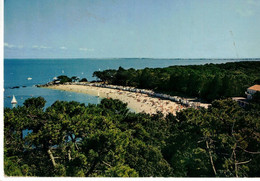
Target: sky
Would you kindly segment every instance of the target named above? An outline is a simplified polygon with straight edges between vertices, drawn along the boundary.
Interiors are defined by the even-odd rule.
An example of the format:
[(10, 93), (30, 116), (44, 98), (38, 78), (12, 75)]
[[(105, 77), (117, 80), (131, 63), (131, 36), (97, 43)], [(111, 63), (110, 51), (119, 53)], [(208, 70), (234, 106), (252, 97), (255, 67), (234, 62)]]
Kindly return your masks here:
[(4, 0), (4, 57), (7, 58), (260, 58), (260, 0)]

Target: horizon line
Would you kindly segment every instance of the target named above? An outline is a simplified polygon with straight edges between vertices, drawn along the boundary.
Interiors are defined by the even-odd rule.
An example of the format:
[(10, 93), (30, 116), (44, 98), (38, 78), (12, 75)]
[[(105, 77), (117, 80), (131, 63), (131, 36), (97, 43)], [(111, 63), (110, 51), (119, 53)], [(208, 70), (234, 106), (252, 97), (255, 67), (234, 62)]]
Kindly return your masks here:
[(96, 58), (74, 58), (70, 57), (66, 58), (53, 58), (49, 57), (51, 58), (2, 58), (5, 59), (163, 59), (168, 60), (166, 59), (171, 60), (249, 60), (260, 59), (260, 57), (252, 58), (254, 57), (248, 58), (250, 57), (240, 58), (156, 58), (140, 57), (112, 57)]

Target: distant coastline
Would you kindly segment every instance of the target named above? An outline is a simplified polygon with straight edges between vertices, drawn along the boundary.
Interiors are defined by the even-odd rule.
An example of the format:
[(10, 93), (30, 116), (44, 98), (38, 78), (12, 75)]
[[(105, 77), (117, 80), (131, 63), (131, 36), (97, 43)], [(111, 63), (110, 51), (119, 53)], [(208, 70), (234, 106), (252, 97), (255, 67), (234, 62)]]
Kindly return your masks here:
[(137, 57), (125, 57), (127, 58), (112, 57), (96, 58), (79, 58), (75, 57), (67, 58), (61, 58), (55, 57), (57, 58), (4, 58), (4, 60), (10, 60), (8, 59), (15, 60), (20, 60), (18, 59), (25, 60), (25, 59), (32, 60), (37, 60), (58, 59), (62, 59), (64, 60), (69, 59), (67, 60), (76, 59), (88, 59), (95, 60), (95, 59), (99, 60), (110, 59), (110, 60), (115, 59), (146, 59), (157, 60), (155, 59), (162, 60), (240, 60), (238, 61), (248, 60), (246, 61), (250, 60), (254, 61), (255, 60), (260, 60), (260, 58), (159, 58)]

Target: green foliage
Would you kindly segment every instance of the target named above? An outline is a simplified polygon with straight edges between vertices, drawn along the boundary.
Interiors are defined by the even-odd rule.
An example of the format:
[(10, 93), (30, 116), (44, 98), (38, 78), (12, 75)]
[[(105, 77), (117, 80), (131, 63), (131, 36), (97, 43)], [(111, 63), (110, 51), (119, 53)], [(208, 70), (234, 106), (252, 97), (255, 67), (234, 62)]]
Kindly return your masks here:
[(250, 110), (246, 111), (239, 107), (237, 103), (230, 100), (222, 100), (218, 101), (214, 101), (208, 110), (199, 110), (197, 111), (190, 109), (185, 110), (179, 113), (173, 127), (174, 134), (169, 137), (169, 142), (173, 142), (171, 144), (167, 145), (163, 153), (177, 174), (177, 176), (219, 176), (232, 177), (255, 176), (259, 176), (259, 167), (254, 162), (259, 159), (258, 155), (260, 148), (259, 139), (260, 141), (259, 133), (260, 129), (259, 120), (259, 109), (257, 110), (258, 116)]
[(118, 165), (114, 167), (109, 168), (106, 172), (105, 175), (105, 176), (114, 177), (138, 177), (138, 173), (133, 169), (126, 165), (127, 166), (123, 165)]
[(260, 92), (259, 91), (257, 92), (254, 94), (253, 93), (252, 100), (253, 102), (260, 103)]
[(73, 76), (70, 78), (72, 82), (76, 82), (80, 80), (79, 79), (77, 76)]
[(38, 97), (36, 98), (32, 98), (25, 100), (23, 104), (24, 104), (24, 106), (28, 108), (31, 107), (38, 109), (42, 109), (45, 105), (46, 102), (43, 97)]
[(89, 81), (85, 78), (83, 78), (78, 81), (80, 82), (87, 82)]
[(109, 70), (105, 70), (101, 72), (102, 71), (96, 71), (93, 73), (93, 77), (97, 77), (98, 79), (108, 83), (112, 83), (113, 78), (114, 79), (116, 72), (116, 70), (115, 70), (107, 69)]
[(72, 76), (71, 78), (65, 75), (61, 75), (57, 77), (57, 80), (61, 82), (58, 83), (63, 84), (67, 82), (87, 82), (89, 81), (85, 78), (80, 79), (80, 78), (76, 76)]
[(108, 110), (114, 112), (118, 114), (125, 115), (127, 112), (128, 114), (129, 109), (127, 108), (127, 104), (117, 99), (114, 100), (110, 99), (102, 99), (102, 100), (99, 106), (100, 107), (104, 110)]
[[(142, 113), (137, 114), (128, 111), (127, 105), (118, 100), (108, 99), (103, 99), (99, 105), (87, 105), (75, 102), (56, 101), (53, 105), (43, 110), (45, 100), (41, 98), (32, 98), (25, 101), (25, 105), (14, 109), (5, 108), (4, 113), (4, 170), (6, 175), (11, 176), (65, 176), (88, 177), (182, 177), (186, 176), (193, 177), (211, 177), (215, 176), (228, 177), (260, 176), (260, 153), (260, 129), (260, 107), (256, 104), (243, 109), (230, 99), (214, 101), (209, 109), (196, 110), (192, 109), (186, 109), (174, 116), (170, 114), (165, 117), (161, 114), (150, 115)], [(25, 134), (24, 130), (31, 130), (30, 133)]]
[[(12, 176), (16, 175), (23, 176), (29, 175), (40, 176), (82, 176), (86, 177), (107, 176), (125, 177), (148, 176), (169, 176), (170, 167), (164, 159), (158, 146), (160, 141), (150, 141), (150, 135), (154, 136), (150, 127), (145, 128), (141, 123), (128, 122), (129, 118), (136, 120), (135, 117), (142, 120), (142, 115), (128, 112), (127, 105), (118, 100), (107, 99), (103, 99), (99, 105), (92, 105), (86, 106), (77, 102), (71, 102), (57, 101), (51, 106), (43, 110), (41, 106), (36, 106), (41, 98), (27, 100), (25, 106), (20, 107), (13, 109), (6, 108), (5, 111), (5, 169), (6, 174)], [(153, 120), (148, 115), (144, 115), (150, 124)], [(32, 132), (25, 135), (23, 130), (31, 130)], [(137, 157), (139, 161), (136, 165), (134, 157)], [(158, 117), (158, 121), (162, 123), (161, 118), (163, 117)], [(138, 142), (140, 146), (135, 146)], [(135, 127), (139, 129), (136, 132)], [(11, 163), (10, 159), (14, 160)]]
[(61, 84), (68, 82), (72, 82), (72, 78), (67, 77), (69, 76), (63, 75), (61, 75), (57, 77), (57, 80), (60, 81)]
[(20, 167), (16, 162), (17, 158), (13, 157), (4, 157), (4, 171), (7, 176), (23, 176), (23, 174)]
[(253, 61), (251, 62), (247, 61), (245, 62), (237, 62), (221, 64), (192, 65), (186, 66), (173, 66), (165, 68), (148, 68), (136, 70), (132, 68), (127, 70), (121, 67), (117, 70), (107, 70), (94, 72), (92, 75), (100, 80), (111, 84), (127, 86), (134, 86), (140, 88), (153, 89), (154, 91), (165, 92), (175, 95), (182, 95), (198, 97), (210, 101), (221, 98), (225, 98), (233, 96), (244, 96), (244, 93), (247, 88), (259, 82), (260, 72), (260, 61)]

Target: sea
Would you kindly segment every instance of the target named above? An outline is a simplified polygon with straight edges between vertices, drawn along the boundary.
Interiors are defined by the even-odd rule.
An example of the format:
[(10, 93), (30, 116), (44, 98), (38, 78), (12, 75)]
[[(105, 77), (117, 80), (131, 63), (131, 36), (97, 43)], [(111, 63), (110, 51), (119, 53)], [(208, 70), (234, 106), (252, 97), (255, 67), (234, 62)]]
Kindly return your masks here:
[(96, 104), (100, 102), (100, 98), (95, 96), (79, 93), (69, 92), (36, 87), (37, 84), (44, 84), (52, 80), (59, 75), (76, 76), (80, 78), (86, 78), (90, 81), (95, 80), (95, 77), (92, 77), (94, 71), (100, 71), (108, 69), (118, 69), (120, 66), (126, 69), (132, 68), (139, 69), (148, 67), (151, 68), (159, 68), (177, 65), (200, 65), (208, 63), (221, 63), (238, 61), (233, 59), (159, 59), (137, 58), (118, 58), (114, 59), (4, 59), (4, 107), (12, 108), (11, 100), (14, 95), (18, 103), (16, 106), (22, 106), (24, 101), (29, 98), (42, 96), (47, 101), (45, 107), (51, 106), (56, 100), (65, 101), (76, 101), (87, 104)]

